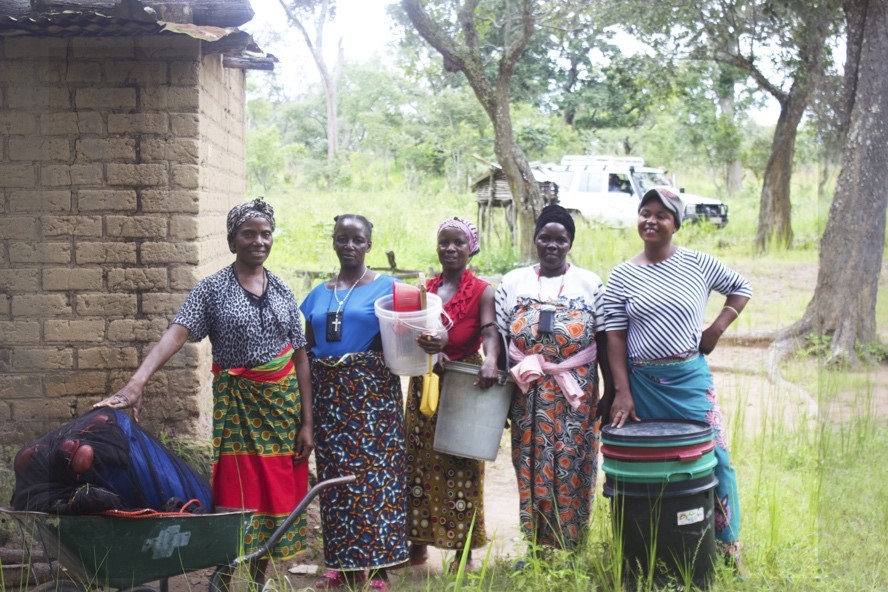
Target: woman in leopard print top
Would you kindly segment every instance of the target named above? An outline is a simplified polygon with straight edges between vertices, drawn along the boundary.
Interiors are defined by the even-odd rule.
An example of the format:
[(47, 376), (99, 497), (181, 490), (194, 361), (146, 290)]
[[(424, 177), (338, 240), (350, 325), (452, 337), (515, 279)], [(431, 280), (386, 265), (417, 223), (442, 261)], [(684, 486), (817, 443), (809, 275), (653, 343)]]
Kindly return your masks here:
[[(216, 506), (256, 509), (251, 526), (246, 532), (244, 554), (254, 551), (269, 537), (307, 493), (308, 458), (314, 446), (311, 383), (301, 318), (295, 296), (283, 282), (263, 266), (273, 246), (274, 217), (272, 207), (260, 198), (234, 207), (227, 219), (228, 243), (236, 261), (198, 283), (186, 298), (174, 320), (123, 389), (96, 405), (117, 408), (132, 407), (137, 420), (142, 409), (144, 385), (187, 341), (197, 342), (208, 336), (212, 346), (213, 368), (213, 493)], [(306, 524), (303, 516), (282, 537), (271, 557), (288, 558), (305, 547)], [(254, 578), (263, 580), (267, 559), (252, 565)]]

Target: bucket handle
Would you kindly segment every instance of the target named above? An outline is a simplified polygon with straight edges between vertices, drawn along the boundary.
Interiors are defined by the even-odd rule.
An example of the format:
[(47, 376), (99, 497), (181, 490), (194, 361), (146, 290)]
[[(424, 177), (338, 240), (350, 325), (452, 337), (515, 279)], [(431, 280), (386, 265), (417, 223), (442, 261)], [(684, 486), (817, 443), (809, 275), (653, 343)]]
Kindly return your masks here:
[(502, 342), (503, 351), (505, 356), (505, 371), (499, 372), (498, 385), (503, 385), (508, 381), (510, 377), (511, 361), (509, 351), (507, 335), (503, 334), (498, 331)]
[[(502, 344), (503, 350), (505, 357), (506, 369), (503, 371), (497, 369), (498, 375), (497, 383), (501, 386), (508, 382), (510, 378), (509, 370), (511, 367), (511, 361), (508, 348), (508, 337), (498, 331)], [(446, 358), (442, 358), (442, 366), (446, 371), (447, 360)], [(444, 311), (441, 313), (447, 315)], [(450, 321), (451, 325), (452, 328), (452, 321)]]

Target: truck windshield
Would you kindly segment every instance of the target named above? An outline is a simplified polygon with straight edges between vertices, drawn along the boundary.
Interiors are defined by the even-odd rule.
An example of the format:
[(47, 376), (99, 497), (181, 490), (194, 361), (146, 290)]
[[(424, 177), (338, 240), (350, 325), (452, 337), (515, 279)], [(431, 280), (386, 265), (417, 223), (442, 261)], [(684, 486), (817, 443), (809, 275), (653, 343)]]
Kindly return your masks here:
[(664, 185), (668, 186), (672, 185), (668, 177), (664, 174), (660, 172), (653, 172), (649, 171), (643, 172), (636, 171), (634, 174), (634, 178), (639, 187), (640, 194), (644, 194), (651, 186), (660, 186)]

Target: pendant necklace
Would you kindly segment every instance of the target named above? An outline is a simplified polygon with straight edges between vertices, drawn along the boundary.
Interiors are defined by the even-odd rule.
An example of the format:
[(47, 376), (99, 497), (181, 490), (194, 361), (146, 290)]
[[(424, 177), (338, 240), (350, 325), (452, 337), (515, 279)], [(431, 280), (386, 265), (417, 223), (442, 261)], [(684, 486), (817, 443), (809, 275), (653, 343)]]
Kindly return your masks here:
[[(554, 299), (557, 302), (560, 298), (562, 294), (564, 286), (565, 276), (568, 269), (570, 265), (565, 265), (562, 270), (562, 272), (560, 275), (560, 285), (557, 293)], [(539, 268), (537, 269), (538, 291), (538, 300), (543, 303), (542, 295), (542, 290), (541, 269)], [(552, 299), (547, 299), (545, 302), (552, 302)]]
[(346, 303), (352, 292), (369, 271), (369, 267), (365, 267), (363, 274), (355, 281), (346, 293), (341, 301), (338, 296), (337, 287), (341, 271), (337, 274), (337, 278), (333, 286), (331, 302), (334, 298), (337, 303), (337, 307), (336, 311), (328, 311), (326, 322), (326, 338), (327, 342), (337, 342), (341, 341), (342, 337), (343, 311)]

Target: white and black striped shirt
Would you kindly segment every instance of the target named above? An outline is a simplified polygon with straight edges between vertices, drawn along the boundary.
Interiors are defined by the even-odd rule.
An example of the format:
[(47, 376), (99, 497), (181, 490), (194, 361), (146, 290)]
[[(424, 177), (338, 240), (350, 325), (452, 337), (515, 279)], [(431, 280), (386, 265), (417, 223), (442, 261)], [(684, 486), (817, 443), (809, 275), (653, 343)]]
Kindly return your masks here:
[(611, 273), (604, 296), (605, 327), (607, 331), (627, 330), (627, 349), (630, 358), (651, 360), (671, 357), (698, 351), (702, 330), (704, 312), (710, 292), (714, 290), (726, 296), (735, 294), (750, 297), (752, 293), (749, 283), (740, 275), (710, 255), (680, 247), (670, 258), (655, 264), (639, 265), (627, 261), (617, 266)]

